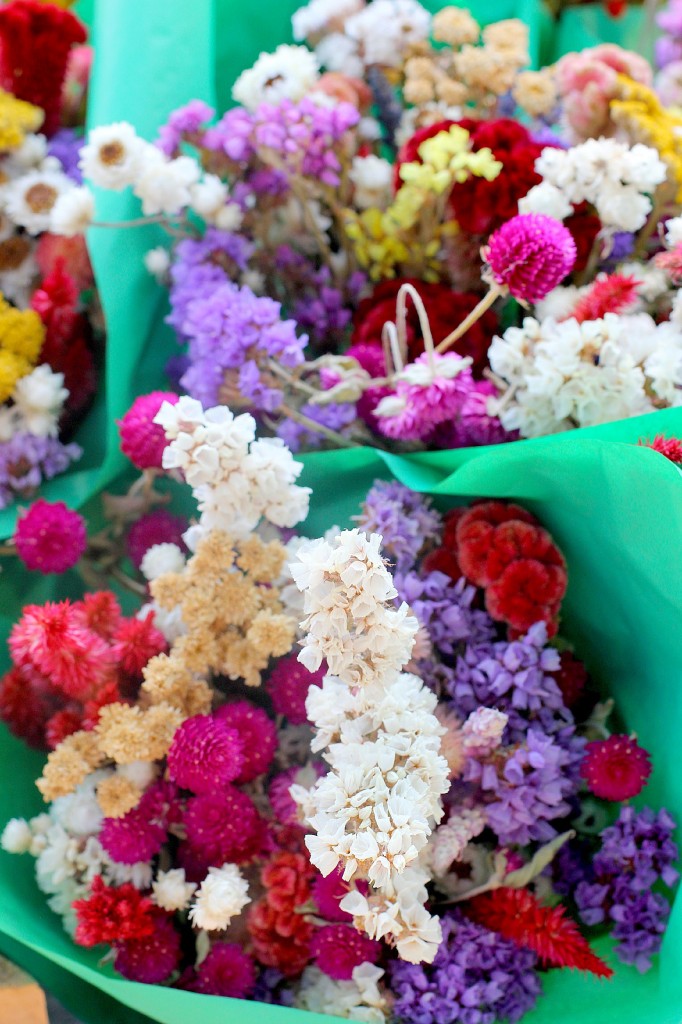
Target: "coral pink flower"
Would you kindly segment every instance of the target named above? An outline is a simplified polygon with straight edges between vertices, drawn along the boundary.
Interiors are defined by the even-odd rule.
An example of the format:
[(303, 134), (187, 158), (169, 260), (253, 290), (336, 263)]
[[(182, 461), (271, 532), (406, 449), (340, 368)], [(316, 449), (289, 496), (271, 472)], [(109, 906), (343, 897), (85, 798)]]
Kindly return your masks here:
[(151, 658), (167, 650), (167, 642), (163, 635), (154, 625), (154, 619), (153, 612), (149, 612), (142, 620), (134, 618), (121, 620), (113, 637), (112, 654), (121, 669), (130, 675), (140, 675), (143, 669)]
[(652, 769), (649, 753), (639, 746), (635, 740), (623, 735), (612, 735), (606, 740), (593, 741), (587, 744), (580, 770), (590, 789), (599, 798), (614, 801), (622, 801), (633, 798), (639, 794), (646, 784), (651, 773)]
[(639, 441), (638, 445), (648, 447), (661, 454), (666, 458), (676, 464), (682, 464), (682, 440), (675, 438), (666, 438), (662, 435), (657, 435), (650, 441)]

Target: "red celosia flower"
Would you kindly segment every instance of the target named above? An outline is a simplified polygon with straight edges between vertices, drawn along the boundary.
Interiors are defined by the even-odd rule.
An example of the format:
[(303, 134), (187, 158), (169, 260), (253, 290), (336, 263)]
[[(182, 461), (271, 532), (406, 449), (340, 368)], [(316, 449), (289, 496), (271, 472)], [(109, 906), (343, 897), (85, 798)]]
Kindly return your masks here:
[(185, 546), (182, 536), (189, 526), (188, 520), (183, 517), (172, 515), (167, 509), (156, 509), (143, 516), (131, 525), (126, 538), (126, 543), (128, 554), (136, 569), (139, 569), (144, 555), (149, 548), (157, 544), (166, 543), (173, 543), (185, 551)]
[(101, 709), (108, 704), (121, 702), (125, 700), (119, 687), (119, 683), (116, 679), (112, 679), (105, 682), (98, 690), (94, 697), (84, 703), (83, 714), (83, 723), (82, 727), (87, 730), (95, 728), (98, 723)]
[(560, 653), (560, 667), (558, 671), (552, 673), (562, 693), (564, 704), (569, 708), (573, 706), (582, 695), (586, 685), (588, 676), (585, 666), (569, 651), (565, 650)]
[(204, 994), (244, 999), (252, 993), (256, 980), (256, 972), (253, 960), (236, 943), (215, 943), (208, 954), (198, 967), (195, 979), (190, 990)]
[(436, 571), (441, 572), (449, 576), (454, 580), (458, 580), (462, 576), (462, 572), (456, 557), (452, 551), (445, 547), (438, 547), (426, 555), (422, 561), (421, 567), (424, 572), (432, 572)]
[(31, 298), (31, 308), (38, 313), (47, 331), (46, 343), (59, 350), (72, 338), (78, 318), (77, 304), (79, 293), (75, 282), (66, 270), (64, 260), (57, 260), (49, 275), (43, 280), (39, 288), (35, 290)]
[(166, 651), (168, 647), (167, 641), (163, 635), (154, 625), (154, 619), (153, 612), (149, 612), (144, 619), (131, 618), (121, 620), (113, 638), (112, 654), (123, 671), (134, 676), (141, 674), (142, 670), (151, 658)]
[(309, 895), (311, 881), (315, 874), (314, 870), (306, 856), (297, 852), (283, 851), (276, 854), (264, 867), (261, 874), (262, 883), (268, 891), (268, 898), (276, 908), (282, 908), (289, 904), (298, 905), (306, 901)]
[[(492, 618), (509, 624), (517, 635), (525, 632), (538, 621), (546, 622), (549, 637), (554, 635), (558, 629), (556, 619), (567, 582), (565, 570), (557, 566), (549, 566), (533, 559), (519, 559), (509, 564), (498, 579), (485, 590), (485, 606)], [(562, 596), (553, 601), (549, 596), (557, 593)]]
[(0, 85), (7, 91), (41, 108), (46, 113), (42, 129), (49, 137), (59, 128), (62, 90), (71, 47), (85, 42), (87, 34), (83, 24), (70, 12), (50, 3), (44, 3), (39, 0), (12, 0), (0, 7)]
[(57, 263), (61, 263), (79, 292), (83, 291), (91, 287), (94, 282), (93, 273), (85, 240), (81, 234), (68, 238), (64, 236), (53, 235), (46, 232), (40, 236), (34, 255), (41, 274), (46, 279), (56, 268)]
[(640, 440), (637, 445), (648, 447), (661, 454), (672, 462), (676, 464), (682, 465), (682, 440), (675, 438), (666, 438), (662, 435), (657, 435), (651, 440)]
[(248, 795), (229, 784), (214, 793), (196, 796), (188, 800), (184, 820), (188, 842), (200, 858), (211, 865), (220, 866), (227, 862), (246, 863), (259, 853), (264, 840), (264, 824), (254, 804)]
[(512, 521), (519, 521), (523, 523), (536, 524), (537, 520), (528, 512), (519, 506), (498, 501), (476, 503), (461, 514), (454, 523), (454, 534), (457, 546), (456, 554), (464, 575), (477, 586), (485, 587), (496, 578), (488, 566), (488, 559), (496, 528), (501, 524)]
[(605, 740), (592, 741), (586, 745), (585, 754), (580, 767), (581, 774), (586, 780), (591, 791), (599, 798), (614, 801), (624, 801), (635, 797), (641, 792), (647, 782), (652, 770), (650, 756), (646, 750), (639, 746), (635, 740), (625, 735), (613, 735)]
[(331, 924), (320, 929), (315, 933), (311, 945), (311, 951), (319, 969), (334, 980), (350, 980), (355, 967), (363, 963), (376, 963), (381, 951), (381, 944), (356, 930), (352, 925), (342, 924)]
[(77, 920), (75, 940), (78, 944), (89, 947), (103, 943), (111, 944), (143, 939), (152, 935), (154, 931), (154, 913), (156, 909), (150, 900), (145, 897), (129, 882), (117, 887), (108, 887), (99, 875), (93, 879), (89, 897), (73, 902)]
[(111, 640), (118, 629), (121, 617), (121, 608), (115, 595), (110, 591), (95, 591), (86, 593), (82, 600), (74, 604), (74, 616), (83, 623), (85, 627), (107, 640)]
[(130, 408), (118, 423), (121, 441), (121, 449), (138, 469), (161, 468), (163, 451), (167, 443), (163, 428), (153, 421), (163, 402), (177, 403), (179, 396), (171, 392), (156, 391), (137, 397)]
[[(16, 736), (33, 748), (44, 749), (46, 742), (45, 730), (47, 721), (51, 713), (51, 709), (41, 696), (33, 682), (36, 674), (27, 666), (22, 668), (16, 667), (7, 672), (0, 680), (0, 718)], [(47, 681), (42, 682), (47, 687)]]
[(66, 738), (82, 728), (83, 724), (82, 716), (78, 711), (70, 709), (62, 709), (51, 716), (46, 725), (45, 732), (45, 736), (47, 744), (50, 749), (54, 749)]
[(568, 917), (564, 906), (544, 907), (529, 890), (502, 887), (472, 898), (463, 907), (474, 921), (535, 952), (546, 966), (567, 967), (591, 972), (599, 977), (610, 978), (613, 974), (613, 970), (593, 952), (574, 921)]
[(235, 778), (237, 783), (242, 784), (250, 782), (267, 771), (272, 763), (278, 744), (277, 727), (265, 711), (254, 706), (250, 701), (242, 700), (223, 705), (215, 712), (215, 719), (236, 733), (239, 739), (242, 751), (242, 760), (241, 767)]
[(175, 733), (167, 756), (168, 770), (171, 780), (195, 793), (210, 793), (216, 788), (233, 781), (237, 778), (244, 764), (244, 741), (237, 730), (209, 715), (196, 715), (184, 721)]
[(296, 912), (296, 908), (307, 902), (310, 896), (310, 884), (314, 871), (307, 857), (300, 853), (280, 851), (273, 856), (262, 871), (261, 880), (267, 892), (251, 909), (247, 918), (247, 925), (257, 959), (266, 966), (275, 967), (288, 978), (300, 974), (310, 960), (310, 944), (313, 933), (313, 925), (301, 914)]
[(570, 232), (560, 221), (546, 215), (529, 213), (516, 215), (499, 227), (490, 237), (484, 251), (491, 276), (497, 285), (507, 288), (512, 296), (524, 302), (536, 302), (542, 299), (559, 284), (572, 270), (576, 257), (576, 245)]
[(154, 931), (149, 935), (116, 944), (116, 954), (114, 965), (119, 974), (130, 980), (148, 984), (161, 984), (178, 968), (181, 957), (181, 938), (179, 932), (174, 928), (171, 917), (163, 911), (156, 909), (151, 912)]
[(271, 698), (276, 713), (287, 717), (291, 724), (298, 725), (308, 722), (305, 706), (305, 701), (311, 686), (321, 686), (326, 670), (326, 665), (312, 673), (299, 662), (296, 653), (278, 661), (267, 681), (266, 688)]
[(606, 313), (622, 313), (631, 311), (638, 298), (637, 292), (638, 282), (634, 276), (616, 273), (609, 275), (600, 275), (591, 286), (588, 292), (579, 299), (570, 317), (581, 323), (585, 321), (603, 318)]
[(87, 546), (87, 534), (85, 520), (76, 512), (70, 509), (62, 502), (50, 503), (38, 498), (18, 519), (14, 539), (18, 556), (28, 569), (47, 574), (65, 572), (77, 563)]
[(575, 241), (577, 252), (574, 270), (577, 274), (586, 267), (593, 249), (598, 234), (601, 229), (601, 222), (599, 218), (588, 210), (587, 204), (580, 204), (574, 208), (574, 213), (565, 219), (564, 224), (570, 231)]

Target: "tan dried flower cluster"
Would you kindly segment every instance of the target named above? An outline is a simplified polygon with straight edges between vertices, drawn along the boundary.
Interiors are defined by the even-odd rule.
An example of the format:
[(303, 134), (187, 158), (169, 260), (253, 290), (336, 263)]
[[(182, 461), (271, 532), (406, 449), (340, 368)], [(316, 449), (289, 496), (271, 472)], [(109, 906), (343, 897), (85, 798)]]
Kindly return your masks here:
[(106, 818), (118, 818), (123, 816), (130, 810), (137, 806), (142, 795), (142, 790), (130, 779), (117, 773), (108, 777), (100, 782), (97, 788), (97, 801)]
[(557, 89), (552, 72), (548, 68), (540, 71), (523, 71), (516, 78), (513, 89), (513, 97), (518, 105), (528, 114), (532, 117), (538, 117), (550, 114), (556, 105), (558, 97)]
[(78, 731), (64, 739), (49, 755), (41, 777), (36, 784), (46, 803), (70, 793), (80, 785), (91, 772), (100, 767), (104, 760), (99, 745), (98, 737), (94, 732)]

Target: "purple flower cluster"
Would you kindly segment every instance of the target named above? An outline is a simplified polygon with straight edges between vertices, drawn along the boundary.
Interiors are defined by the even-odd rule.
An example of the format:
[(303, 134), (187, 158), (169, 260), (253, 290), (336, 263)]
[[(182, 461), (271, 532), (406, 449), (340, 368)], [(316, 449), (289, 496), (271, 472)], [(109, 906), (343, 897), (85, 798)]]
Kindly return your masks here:
[(391, 963), (391, 986), (395, 995), (394, 1012), (396, 1020), (411, 1024), (487, 1024), (503, 1021), (515, 1022), (533, 1008), (541, 991), (536, 955), (482, 926), (467, 920), (458, 913), (447, 913), (442, 919), (443, 939), (432, 965), (416, 965), (398, 960)]
[(377, 481), (367, 494), (363, 506), (362, 513), (357, 519), (359, 528), (364, 531), (379, 533), (382, 537), (382, 550), (388, 558), (395, 562), (397, 569), (404, 572), (412, 569), (420, 552), (429, 543), (438, 541), (442, 528), (442, 517), (432, 506), (430, 499), (413, 491), (396, 481)]
[(78, 135), (73, 129), (63, 128), (54, 134), (48, 141), (47, 154), (59, 160), (63, 171), (71, 180), (80, 185), (84, 181), (78, 165), (80, 150), (83, 144), (82, 136)]
[(230, 387), (238, 393), (235, 398), (255, 408), (273, 412), (281, 402), (282, 393), (272, 372), (262, 365), (269, 359), (276, 360), (279, 365), (292, 368), (304, 361), (303, 350), (308, 339), (305, 335), (297, 336), (295, 321), (280, 319), (281, 305), (270, 297), (257, 297), (247, 286), (241, 288), (226, 281), (205, 297), (198, 298), (188, 304), (182, 330), (189, 338), (188, 353), (191, 365), (182, 378), (181, 384), (191, 396), (210, 406), (225, 400), (224, 388), (229, 378)]
[(21, 432), (5, 442), (0, 443), (0, 508), (4, 508), (18, 498), (29, 498), (44, 480), (48, 480), (65, 471), (71, 463), (81, 456), (83, 450), (76, 444), (63, 444), (59, 439), (50, 437), (41, 437)]
[(292, 309), (292, 315), (302, 328), (308, 332), (313, 342), (326, 348), (333, 347), (334, 337), (344, 331), (352, 319), (352, 310), (366, 281), (365, 274), (356, 271), (345, 281), (343, 290), (333, 285), (331, 281), (331, 273), (328, 267), (323, 267), (308, 277), (308, 288), (306, 294), (299, 296)]
[(206, 133), (204, 143), (209, 149), (222, 150), (230, 159), (240, 162), (248, 162), (262, 150), (275, 157), (289, 173), (311, 177), (335, 188), (340, 182), (341, 163), (335, 149), (347, 131), (358, 123), (360, 116), (358, 110), (350, 103), (339, 103), (329, 107), (320, 105), (307, 96), (299, 101), (284, 100), (276, 105), (261, 103), (252, 115), (241, 107), (228, 111), (217, 125)]
[(160, 128), (157, 146), (166, 156), (171, 157), (177, 153), (185, 133), (193, 133), (198, 131), (215, 116), (215, 110), (203, 101), (195, 99), (172, 112), (167, 123)]
[(612, 934), (617, 943), (616, 952), (623, 962), (633, 965), (642, 973), (651, 967), (651, 956), (659, 951), (670, 908), (663, 894), (651, 892), (652, 887), (660, 882), (671, 888), (680, 876), (673, 866), (678, 856), (678, 849), (672, 837), (675, 822), (664, 809), (655, 814), (649, 807), (636, 812), (631, 806), (625, 806), (614, 824), (603, 831), (601, 848), (594, 858), (590, 880), (579, 881), (574, 894), (581, 918), (588, 925), (596, 925), (608, 920), (614, 924)]
[[(309, 419), (323, 426), (340, 433), (353, 424), (356, 417), (356, 410), (354, 404), (340, 404), (332, 403), (323, 406), (306, 402), (299, 410)], [(291, 419), (285, 418), (277, 425), (277, 434), (292, 452), (317, 448), (324, 442), (324, 434), (312, 430)]]
[(176, 247), (171, 272), (171, 288), (170, 292), (171, 312), (166, 320), (181, 334), (189, 306), (194, 301), (211, 295), (215, 289), (229, 281), (231, 274), (245, 270), (252, 251), (252, 244), (241, 235), (209, 228), (201, 239), (185, 239)]
[(394, 580), (400, 600), (405, 601), (419, 622), (427, 631), (432, 642), (442, 653), (452, 655), (464, 642), (473, 645), (483, 644), (492, 639), (495, 631), (493, 622), (485, 611), (472, 607), (476, 594), (476, 587), (468, 585), (464, 577), (455, 582), (447, 575), (437, 570), (422, 576), (415, 572), (395, 575)]
[(668, 6), (656, 15), (657, 24), (664, 34), (656, 40), (655, 47), (656, 64), (661, 68), (665, 68), (670, 64), (682, 61), (682, 0), (669, 0)]

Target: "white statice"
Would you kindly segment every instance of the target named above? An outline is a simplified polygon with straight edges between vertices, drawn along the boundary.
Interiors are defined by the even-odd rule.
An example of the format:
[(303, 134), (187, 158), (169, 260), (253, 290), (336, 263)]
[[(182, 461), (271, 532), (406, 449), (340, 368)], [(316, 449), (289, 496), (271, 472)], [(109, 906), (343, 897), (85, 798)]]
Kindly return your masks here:
[(262, 52), (252, 67), (244, 71), (237, 79), (232, 90), (233, 100), (252, 112), (263, 102), (274, 104), (286, 99), (296, 101), (301, 99), (313, 89), (319, 77), (319, 65), (316, 56), (307, 47), (282, 44), (272, 53)]
[(186, 563), (185, 556), (178, 545), (168, 542), (153, 545), (146, 550), (139, 568), (146, 579), (151, 582), (166, 573), (181, 573)]
[(33, 840), (33, 832), (28, 822), (24, 819), (16, 818), (12, 818), (7, 823), (0, 838), (0, 847), (6, 852), (16, 854), (22, 854), (30, 851)]
[(235, 202), (228, 202), (218, 210), (213, 219), (215, 226), (224, 231), (236, 231), (241, 227), (243, 220), (243, 213), (241, 207)]
[(528, 317), (520, 328), (509, 328), (502, 337), (495, 337), (488, 353), (493, 372), (508, 386), (499, 400), (490, 400), (489, 412), (498, 415), (506, 430), (518, 429), (525, 438), (646, 414), (661, 406), (682, 404), (682, 368), (678, 359), (682, 349), (682, 332), (674, 322), (658, 324), (647, 314), (620, 315), (607, 313), (603, 319), (578, 323), (573, 319), (558, 323), (551, 319), (540, 321)]
[(53, 234), (70, 237), (82, 234), (88, 229), (94, 219), (95, 207), (94, 195), (87, 186), (77, 186), (60, 195), (51, 211), (50, 230)]
[(390, 201), (392, 195), (393, 175), (393, 165), (388, 161), (373, 154), (365, 157), (355, 156), (348, 176), (354, 185), (354, 201), (356, 206), (361, 209), (366, 209), (372, 207), (385, 208)]
[(41, 364), (28, 374), (18, 380), (12, 394), (14, 404), (13, 411), (22, 429), (34, 435), (44, 437), (56, 437), (58, 433), (58, 422), (69, 394), (69, 390), (64, 387), (64, 374), (53, 372), (49, 365)]
[(351, 980), (339, 981), (334, 980), (317, 968), (310, 966), (305, 969), (294, 995), (294, 1007), (306, 1011), (368, 1024), (386, 1024), (390, 1016), (390, 1005), (379, 984), (384, 974), (382, 969), (367, 962), (354, 968)]
[(96, 127), (89, 132), (87, 144), (80, 151), (79, 165), (84, 177), (95, 185), (109, 190), (120, 191), (135, 182), (141, 170), (145, 155), (148, 150), (148, 144), (138, 136), (133, 126), (126, 122), (120, 122), (109, 125)]
[(166, 871), (159, 871), (156, 878), (152, 884), (152, 900), (159, 907), (169, 912), (182, 911), (186, 910), (197, 887), (197, 883), (187, 882), (183, 867)]
[(15, 224), (23, 228), (32, 236), (50, 230), (52, 213), (59, 198), (73, 189), (73, 184), (69, 178), (59, 170), (32, 170), (11, 182), (4, 191), (5, 209), (7, 214)]
[(186, 633), (186, 627), (182, 619), (181, 607), (177, 606), (170, 610), (162, 608), (157, 602), (153, 601), (143, 604), (135, 617), (143, 620), (152, 612), (154, 625), (162, 634), (170, 645)]
[(158, 246), (147, 251), (143, 258), (144, 265), (147, 271), (160, 282), (164, 281), (171, 265), (170, 255), (167, 249), (163, 246)]
[[(594, 206), (604, 227), (613, 231), (635, 232), (643, 226), (652, 208), (651, 195), (666, 178), (667, 170), (656, 150), (639, 143), (632, 145), (613, 139), (600, 138), (588, 140), (567, 150), (550, 147), (544, 149), (535, 164), (536, 171), (543, 177), (543, 184), (535, 187), (520, 205), (522, 212), (546, 212), (534, 207), (538, 195), (537, 190), (548, 184), (554, 187), (572, 207), (586, 201)], [(545, 191), (544, 195), (554, 195)]]
[(365, 66), (378, 65), (386, 67), (400, 67), (407, 52), (428, 39), (431, 27), (431, 14), (416, 0), (375, 0), (370, 4), (346, 20), (344, 30), (345, 36), (355, 43)]
[(219, 867), (211, 867), (196, 893), (193, 904), (189, 912), (189, 916), (194, 926), (207, 931), (220, 931), (226, 929), (233, 917), (238, 916), (246, 905), (251, 902), (248, 892), (248, 882), (243, 878), (237, 865), (229, 863)]
[(227, 407), (219, 406), (205, 410), (199, 401), (183, 396), (175, 406), (165, 402), (154, 420), (164, 428), (169, 443), (163, 453), (163, 468), (181, 471), (194, 493), (201, 516), (198, 524), (190, 528), (184, 539), (193, 550), (199, 538), (212, 529), (224, 530), (237, 539), (245, 537), (256, 528), (262, 518), (279, 527), (293, 527), (307, 516), (310, 490), (295, 483), (302, 469), (280, 439), (255, 439), (256, 422), (248, 413), (235, 417)]
[(133, 186), (133, 192), (142, 202), (142, 211), (147, 217), (162, 214), (170, 216), (178, 214), (192, 202), (192, 190), (200, 178), (201, 170), (196, 160), (188, 156), (181, 156), (170, 160), (158, 148), (148, 144), (145, 149), (141, 167)]
[(534, 304), (534, 315), (539, 322), (549, 318), (559, 321), (566, 319), (571, 316), (579, 300), (589, 289), (590, 285), (579, 287), (573, 285), (563, 286), (559, 285), (548, 293), (545, 297)]
[(191, 208), (206, 221), (212, 222), (228, 200), (229, 193), (226, 184), (215, 174), (205, 174), (203, 179), (191, 186)]
[(311, 0), (308, 4), (299, 8), (293, 13), (291, 21), (293, 37), (297, 42), (314, 41), (321, 35), (327, 35), (336, 28), (342, 30), (345, 19), (363, 9), (365, 5), (365, 0)]
[(519, 200), (518, 207), (520, 215), (529, 213), (540, 214), (552, 217), (558, 220), (563, 220), (573, 212), (573, 205), (567, 198), (563, 191), (548, 181), (544, 181), (531, 188), (527, 195)]
[(682, 329), (682, 291), (679, 290), (674, 293), (670, 315), (670, 322), (674, 324), (678, 329)]

